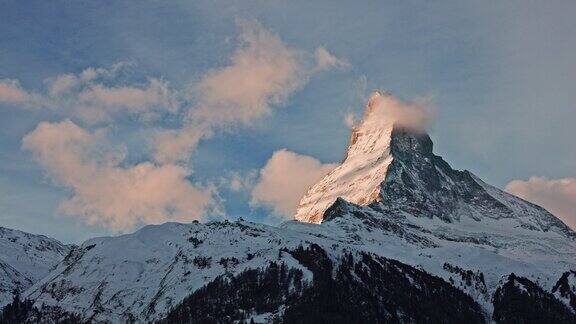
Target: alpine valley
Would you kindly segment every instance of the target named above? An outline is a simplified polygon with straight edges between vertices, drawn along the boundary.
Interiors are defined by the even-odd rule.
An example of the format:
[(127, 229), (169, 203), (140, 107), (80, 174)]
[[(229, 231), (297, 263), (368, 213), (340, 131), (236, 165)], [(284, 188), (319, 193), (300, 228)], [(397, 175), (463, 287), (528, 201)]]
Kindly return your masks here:
[[(353, 130), (344, 161), (310, 189), (302, 199), (294, 219), (276, 227), (244, 221), (149, 225), (132, 234), (91, 239), (78, 246), (67, 246), (54, 240), (4, 229), (0, 229), (0, 304), (5, 305), (3, 322), (63, 322), (252, 323), (576, 323), (576, 233), (544, 209), (487, 184), (470, 172), (456, 170), (434, 153), (432, 141), (426, 133), (382, 116), (382, 112), (398, 100), (388, 94), (376, 93), (369, 100), (363, 120)], [(20, 289), (20, 296), (11, 300), (10, 289)]]

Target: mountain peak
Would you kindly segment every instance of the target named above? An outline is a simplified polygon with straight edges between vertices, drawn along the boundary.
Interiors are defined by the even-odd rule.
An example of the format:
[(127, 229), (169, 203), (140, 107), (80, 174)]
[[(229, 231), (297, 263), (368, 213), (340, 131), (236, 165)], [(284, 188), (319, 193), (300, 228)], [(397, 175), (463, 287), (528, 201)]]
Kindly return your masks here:
[(480, 198), (491, 207), (500, 208), (506, 213), (506, 207), (485, 193), (481, 186), (469, 172), (453, 170), (442, 158), (433, 154), (433, 142), (423, 129), (425, 119), (416, 106), (402, 101), (387, 93), (376, 91), (369, 98), (362, 121), (353, 129), (343, 162), (312, 187), (308, 191), (301, 200), (294, 219), (300, 221), (320, 224), (324, 219), (326, 210), (340, 198), (347, 202), (359, 205), (382, 203), (380, 207), (389, 211), (405, 211), (417, 216), (437, 217), (450, 222), (461, 202), (472, 197)]
[[(379, 200), (380, 192), (380, 185), (384, 180), (388, 169), (393, 159), (392, 148), (396, 146), (400, 150), (407, 149), (406, 145), (411, 146), (410, 141), (402, 140), (404, 144), (392, 145), (395, 130), (406, 129), (399, 125), (391, 112), (395, 112), (402, 108), (402, 103), (394, 97), (386, 93), (377, 91), (372, 94), (367, 102), (363, 119), (357, 126), (353, 128), (344, 161), (309, 190), (300, 202), (295, 219), (301, 221), (315, 223), (320, 223), (323, 219), (324, 212), (340, 197), (355, 204), (366, 205)], [(405, 132), (404, 136), (408, 136), (409, 132)]]
[(55, 240), (42, 235), (37, 235), (3, 227), (0, 227), (0, 308), (12, 300), (12, 295), (14, 290), (22, 292), (34, 283), (49, 273), (50, 270), (68, 254), (72, 247)]
[(455, 170), (439, 156), (433, 154), (433, 142), (421, 127), (425, 118), (415, 105), (403, 102), (393, 96), (380, 92), (375, 92), (369, 97), (363, 120), (352, 131), (345, 158), (342, 163), (309, 189), (300, 202), (295, 217), (297, 221), (312, 223), (322, 223), (325, 219), (327, 210), (341, 197), (340, 206), (344, 202), (362, 206), (370, 205), (371, 209), (382, 214), (403, 216), (410, 215), (417, 217), (436, 218), (447, 223), (458, 221), (462, 218), (469, 218), (473, 220), (515, 218), (525, 227), (540, 231), (556, 230), (567, 236), (576, 235), (559, 220), (541, 208), (534, 206), (485, 183), (468, 171)]
[(378, 90), (376, 90), (370, 94), (365, 110), (365, 115), (369, 113), (376, 107), (378, 102), (382, 96), (387, 95), (387, 93), (382, 92)]

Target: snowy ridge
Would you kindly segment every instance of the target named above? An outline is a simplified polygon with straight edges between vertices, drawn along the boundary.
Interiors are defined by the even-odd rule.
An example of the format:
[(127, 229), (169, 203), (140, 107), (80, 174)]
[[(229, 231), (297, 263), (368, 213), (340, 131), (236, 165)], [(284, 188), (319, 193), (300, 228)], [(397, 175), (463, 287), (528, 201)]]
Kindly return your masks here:
[(48, 276), (27, 290), (28, 297), (46, 305), (63, 306), (68, 311), (80, 314), (85, 318), (100, 321), (109, 320), (117, 322), (129, 319), (148, 320), (159, 319), (186, 296), (224, 273), (238, 273), (247, 268), (260, 268), (268, 265), (270, 260), (283, 260), (289, 267), (302, 269), (306, 281), (311, 279), (306, 269), (288, 255), (280, 252), (278, 246), (295, 247), (304, 241), (300, 234), (268, 226), (241, 222), (225, 223), (191, 224), (168, 223), (156, 226), (148, 226), (132, 234), (88, 240), (72, 253)]
[(71, 248), (63, 244), (56, 240), (40, 235), (35, 235), (15, 230), (0, 227), (0, 306), (3, 306), (12, 300), (13, 291), (18, 290), (22, 292), (36, 282), (49, 273), (52, 268), (65, 257)]
[[(299, 269), (304, 273), (303, 282), (312, 282), (311, 272), (287, 251), (315, 244), (322, 248), (335, 263), (347, 253), (358, 255), (363, 252), (396, 260), (438, 276), (474, 298), (489, 315), (492, 311), (491, 298), (504, 277), (512, 272), (527, 277), (549, 291), (566, 269), (576, 268), (576, 244), (556, 232), (538, 232), (518, 226), (509, 219), (498, 220), (494, 219), (480, 223), (472, 219), (464, 220), (454, 228), (432, 223), (432, 219), (409, 216), (402, 218), (383, 218), (381, 213), (371, 208), (348, 204), (342, 200), (336, 215), (319, 225), (292, 221), (283, 224), (280, 228), (241, 221), (231, 223), (183, 224), (171, 223), (147, 227), (133, 234), (89, 240), (76, 249), (46, 277), (31, 287), (25, 294), (39, 305), (59, 306), (90, 320), (120, 322), (128, 320), (147, 321), (161, 319), (187, 296), (222, 275), (235, 275), (247, 269), (263, 269), (273, 262), (284, 263), (291, 269)], [(468, 281), (467, 272), (474, 273)]]

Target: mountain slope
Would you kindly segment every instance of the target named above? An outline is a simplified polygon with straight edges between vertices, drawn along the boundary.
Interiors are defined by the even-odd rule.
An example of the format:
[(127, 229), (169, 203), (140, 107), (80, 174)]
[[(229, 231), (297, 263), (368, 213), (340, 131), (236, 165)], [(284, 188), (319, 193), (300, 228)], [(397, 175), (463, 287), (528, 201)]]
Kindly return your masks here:
[(11, 301), (14, 289), (22, 292), (47, 274), (56, 264), (62, 260), (69, 251), (70, 247), (63, 244), (56, 240), (40, 235), (35, 235), (15, 230), (0, 227), (0, 307)]
[(186, 296), (225, 273), (237, 273), (249, 268), (258, 268), (267, 266), (270, 260), (283, 260), (289, 267), (302, 270), (306, 281), (310, 276), (309, 272), (288, 255), (282, 256), (279, 250), (279, 245), (294, 248), (303, 241), (300, 234), (268, 226), (240, 222), (226, 223), (190, 224), (168, 223), (156, 226), (148, 226), (133, 234), (88, 240), (75, 250), (48, 276), (27, 291), (27, 296), (40, 304), (63, 306), (67, 311), (80, 314), (86, 319), (121, 321), (129, 319), (148, 320), (159, 319)]
[(254, 320), (253, 314), (274, 314), (265, 320), (288, 323), (381, 323), (404, 322), (480, 323), (485, 321), (481, 308), (473, 299), (441, 279), (396, 261), (378, 257), (364, 253), (357, 254), (345, 253), (340, 261), (334, 263), (320, 246), (313, 244), (306, 248), (301, 247), (286, 251), (313, 273), (313, 280), (310, 284), (300, 280), (302, 272), (288, 269), (283, 262), (280, 266), (273, 262), (266, 269), (248, 270), (236, 276), (223, 276), (203, 287), (185, 299), (183, 303), (170, 312), (163, 322), (168, 323), (196, 322), (205, 323), (215, 318), (237, 321)]
[[(89, 240), (76, 249), (46, 277), (27, 290), (26, 295), (38, 305), (62, 307), (67, 312), (76, 313), (89, 320), (121, 322), (126, 320), (147, 321), (161, 319), (196, 291), (210, 283), (198, 296), (209, 293), (215, 287), (226, 288), (221, 279), (239, 278), (240, 284), (248, 284), (246, 271), (254, 270), (252, 276), (264, 273), (273, 265), (285, 265), (287, 273), (300, 273), (302, 287), (313, 287), (309, 290), (301, 289), (300, 293), (313, 296), (311, 302), (319, 302), (321, 287), (314, 284), (323, 274), (307, 263), (331, 260), (333, 278), (337, 278), (339, 268), (351, 253), (356, 264), (366, 255), (375, 260), (383, 257), (430, 274), (438, 276), (472, 298), (474, 302), (466, 307), (473, 313), (477, 303), (488, 318), (492, 311), (492, 296), (500, 285), (502, 278), (513, 272), (526, 276), (549, 291), (566, 268), (575, 267), (573, 254), (561, 256), (548, 250), (525, 250), (521, 256), (508, 247), (493, 248), (471, 240), (456, 241), (438, 237), (433, 233), (423, 233), (418, 229), (400, 222), (385, 222), (373, 217), (375, 212), (347, 206), (347, 211), (318, 225), (295, 222), (286, 223), (280, 228), (240, 221), (232, 223), (183, 224), (171, 223), (155, 226), (148, 226), (134, 234)], [(303, 307), (298, 301), (290, 302), (289, 289), (279, 305), (271, 301), (268, 308), (251, 308), (245, 305), (246, 316), (264, 321), (285, 316), (286, 306)], [(362, 279), (356, 266), (347, 276), (360, 290), (375, 272), (369, 270), (367, 278)], [(307, 260), (294, 254), (300, 249), (309, 250), (316, 245), (326, 257), (310, 256)], [(248, 301), (222, 295), (220, 302), (235, 310)], [(377, 296), (395, 288), (384, 284)], [(509, 240), (511, 246), (523, 241), (519, 237)], [(444, 284), (436, 283), (433, 290), (444, 289)], [(407, 284), (422, 287), (411, 278)], [(451, 291), (450, 298), (464, 298)], [(199, 297), (189, 297), (197, 303)], [(400, 291), (408, 292), (406, 286)]]
[[(129, 320), (144, 321), (158, 320), (169, 314), (174, 317), (182, 316), (182, 309), (193, 307), (198, 316), (215, 316), (214, 310), (227, 315), (259, 318), (267, 321), (310, 311), (310, 306), (325, 300), (337, 287), (344, 296), (365, 296), (364, 300), (373, 300), (373, 310), (366, 309), (366, 318), (357, 313), (358, 318), (368, 319), (386, 313), (393, 318), (417, 318), (423, 316), (456, 323), (459, 315), (477, 322), (484, 318), (482, 307), (475, 301), (445, 281), (397, 261), (385, 259), (339, 239), (335, 240), (316, 231), (309, 233), (293, 230), (239, 221), (232, 223), (183, 224), (171, 223), (147, 227), (135, 233), (118, 237), (91, 239), (74, 251), (48, 276), (27, 291), (27, 297), (35, 301), (37, 305), (59, 306), (88, 320), (121, 322)], [(247, 296), (223, 294), (250, 285), (257, 286), (248, 291), (267, 303), (251, 306)], [(436, 312), (445, 298), (457, 311), (452, 321)], [(421, 310), (410, 309), (413, 297), (422, 299)], [(390, 276), (404, 278), (402, 282), (386, 279)], [(244, 308), (245, 314), (236, 314), (232, 311)], [(198, 307), (206, 298), (213, 301)], [(272, 295), (270, 286), (280, 290)], [(300, 299), (310, 300), (304, 304)], [(283, 281), (275, 276), (285, 277)]]

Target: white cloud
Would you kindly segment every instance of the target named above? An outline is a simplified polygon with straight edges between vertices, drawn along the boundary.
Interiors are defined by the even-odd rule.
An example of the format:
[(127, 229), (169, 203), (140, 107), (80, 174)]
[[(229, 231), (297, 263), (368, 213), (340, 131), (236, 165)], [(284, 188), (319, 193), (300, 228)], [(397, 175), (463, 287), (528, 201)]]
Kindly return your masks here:
[(283, 105), (288, 96), (306, 82), (308, 75), (304, 68), (300, 51), (285, 46), (278, 36), (265, 29), (256, 22), (240, 21), (239, 26), (241, 31), (239, 37), (239, 47), (232, 55), (228, 66), (210, 71), (194, 88), (193, 94), (197, 99), (197, 105), (191, 109), (184, 128), (160, 133), (155, 141), (155, 160), (166, 162), (186, 161), (200, 140), (210, 136), (215, 128), (239, 124), (249, 125), (253, 120), (271, 113), (271, 108)]
[(53, 97), (57, 97), (71, 90), (80, 84), (80, 79), (73, 74), (62, 74), (57, 76), (52, 80), (48, 81), (48, 88), (49, 86), (48, 93)]
[(82, 101), (89, 102), (99, 105), (118, 107), (124, 106), (135, 109), (145, 109), (147, 106), (165, 103), (170, 107), (174, 106), (169, 93), (165, 84), (160, 81), (155, 79), (151, 79), (150, 84), (147, 88), (127, 87), (105, 87), (101, 85), (97, 85), (87, 90), (82, 92), (79, 96)]
[(18, 104), (22, 104), (26, 103), (31, 100), (31, 96), (28, 92), (22, 88), (17, 80), (7, 79), (2, 79), (0, 82), (0, 102), (4, 102)]
[[(228, 65), (210, 71), (187, 91), (175, 91), (165, 80), (149, 77), (146, 82), (131, 82), (120, 71), (131, 64), (120, 63), (108, 68), (88, 68), (78, 73), (67, 73), (45, 80), (45, 89), (38, 92), (27, 91), (15, 80), (0, 80), (0, 101), (8, 101), (26, 107), (42, 107), (50, 109), (59, 116), (88, 124), (110, 123), (120, 116), (135, 116), (149, 124), (165, 114), (182, 117), (180, 128), (170, 129), (156, 129), (150, 141), (152, 162), (142, 162), (135, 165), (127, 165), (124, 160), (124, 149), (108, 143), (105, 130), (87, 131), (68, 119), (59, 123), (42, 123), (23, 139), (23, 147), (31, 152), (54, 182), (69, 189), (72, 195), (60, 205), (62, 213), (81, 217), (91, 223), (100, 224), (116, 230), (126, 230), (141, 224), (165, 222), (169, 220), (186, 221), (202, 218), (207, 208), (213, 208), (217, 195), (213, 189), (199, 188), (188, 181), (191, 154), (200, 141), (209, 137), (216, 131), (227, 131), (235, 127), (249, 125), (255, 120), (271, 114), (273, 110), (286, 104), (289, 96), (306, 84), (313, 74), (331, 68), (342, 67), (346, 64), (323, 48), (316, 50), (315, 61), (310, 53), (289, 47), (275, 34), (253, 21), (240, 21), (239, 25), (238, 47), (232, 54)], [(311, 158), (295, 155), (296, 165), (316, 168), (308, 171), (298, 170), (307, 177), (288, 184), (299, 188), (311, 176), (329, 167)], [(275, 197), (261, 193), (255, 192), (254, 204), (276, 204), (279, 213), (286, 213), (289, 208), (284, 205), (282, 193)], [(229, 189), (233, 191), (250, 191), (254, 184), (254, 178), (230, 178)], [(270, 181), (281, 180), (265, 172), (260, 188)], [(292, 199), (296, 204), (302, 193), (294, 191)], [(292, 152), (275, 153), (275, 161)]]
[(432, 114), (430, 100), (429, 98), (422, 98), (409, 102), (403, 101), (389, 94), (376, 92), (371, 95), (368, 105), (369, 108), (367, 112), (370, 116), (369, 120), (365, 117), (365, 123), (370, 122), (381, 123), (385, 121), (392, 121), (397, 125), (419, 132), (425, 131), (432, 120)]
[(347, 63), (337, 58), (322, 47), (315, 51), (315, 62), (310, 62), (311, 57), (307, 52), (289, 47), (278, 36), (254, 21), (239, 21), (238, 47), (232, 54), (228, 66), (211, 70), (187, 93), (176, 91), (164, 80), (150, 77), (146, 83), (131, 83), (121, 78), (126, 73), (118, 73), (133, 64), (121, 62), (113, 65), (109, 68), (88, 68), (76, 74), (66, 73), (45, 80), (46, 90), (32, 94), (21, 87), (17, 80), (0, 80), (0, 101), (15, 103), (25, 107), (41, 107), (48, 108), (63, 117), (81, 121), (88, 124), (109, 123), (119, 116), (129, 115), (149, 124), (167, 114), (174, 116), (183, 111), (181, 128), (156, 131), (156, 137), (150, 140), (155, 161), (161, 163), (188, 163), (192, 152), (200, 141), (211, 136), (215, 130), (230, 130), (231, 126), (250, 125), (254, 120), (270, 114), (274, 108), (283, 106), (290, 95), (307, 83), (312, 74), (331, 68), (344, 67)]
[(522, 180), (514, 180), (506, 185), (505, 190), (511, 193), (545, 208), (573, 229), (576, 230), (576, 178), (550, 179), (543, 177), (532, 177), (526, 181)]
[(134, 62), (123, 61), (112, 64), (109, 68), (104, 68), (100, 67), (96, 68), (92, 67), (89, 67), (82, 71), (78, 76), (79, 79), (84, 82), (87, 82), (103, 78), (112, 80), (116, 78), (120, 71), (126, 70), (128, 68), (135, 66)]
[(344, 123), (348, 128), (352, 128), (356, 125), (357, 121), (356, 122), (356, 117), (353, 113), (349, 113), (344, 116)]
[(206, 124), (200, 124), (198, 125), (189, 125), (182, 129), (174, 130), (163, 130), (158, 132), (152, 141), (155, 161), (162, 163), (174, 163), (180, 161), (187, 161), (190, 157), (194, 149), (200, 141), (201, 139), (209, 137), (212, 134), (211, 129), (206, 126)]
[(230, 190), (234, 192), (238, 192), (252, 189), (254, 187), (255, 183), (254, 184), (257, 174), (255, 170), (243, 174), (241, 174), (236, 172), (232, 172), (227, 182)]
[(269, 113), (271, 106), (283, 104), (288, 96), (302, 85), (306, 80), (307, 75), (302, 63), (299, 51), (288, 47), (277, 36), (256, 23), (243, 21), (238, 24), (241, 29), (239, 38), (240, 46), (233, 54), (231, 58), (231, 64), (223, 68), (209, 72), (196, 87), (196, 92), (200, 99), (199, 107), (193, 113), (194, 118), (205, 120), (213, 124), (226, 123), (249, 123), (253, 120)]
[(180, 221), (185, 222), (202, 218), (206, 210), (211, 205), (211, 195), (208, 190), (197, 188), (186, 179), (188, 172), (185, 168), (171, 164), (157, 165), (147, 162), (127, 167), (122, 166), (124, 155), (123, 148), (111, 149), (106, 140), (104, 130), (89, 132), (67, 120), (59, 123), (41, 122), (36, 129), (23, 138), (23, 147), (33, 153), (35, 158), (46, 170), (49, 176), (58, 184), (71, 189), (71, 197), (60, 204), (61, 211), (67, 215), (80, 217), (92, 224), (99, 224), (117, 231), (129, 230), (140, 224), (160, 223), (168, 221)]
[(272, 157), (268, 160), (265, 166), (261, 169), (258, 181), (252, 192), (252, 198), (251, 203), (255, 206), (267, 206), (272, 208), (274, 213), (286, 219), (292, 219), (295, 213), (299, 201), (309, 188), (335, 167), (335, 164), (324, 164), (312, 157), (299, 154), (283, 149), (273, 153)]
[(165, 80), (149, 78), (146, 84), (127, 84), (118, 80), (117, 75), (120, 70), (130, 65), (126, 63), (117, 63), (108, 69), (100, 68), (88, 68), (78, 74), (67, 73), (45, 80), (46, 89), (42, 92), (31, 92), (22, 88), (17, 80), (0, 80), (0, 101), (18, 104), (25, 108), (47, 108), (63, 116), (77, 118), (85, 122), (94, 123), (109, 121), (115, 116), (123, 113), (131, 115), (141, 116), (143, 120), (150, 120), (151, 116), (162, 112), (171, 113), (176, 113), (179, 107), (178, 96)]
[(228, 190), (232, 192), (238, 193), (240, 192), (249, 194), (255, 186), (255, 182), (257, 178), (258, 174), (258, 170), (250, 170), (245, 172), (231, 171), (227, 172), (224, 176), (222, 176), (216, 181), (215, 186), (221, 189)]
[[(107, 87), (100, 84), (92, 85), (78, 94), (73, 103), (82, 109), (94, 109), (101, 113), (102, 118), (106, 118), (110, 116), (123, 111), (132, 114), (143, 114), (152, 112), (157, 110), (175, 113), (178, 109), (178, 99), (166, 82), (158, 79), (151, 78), (146, 86), (127, 86)], [(87, 115), (79, 113), (79, 116), (86, 117), (83, 119), (88, 119)], [(95, 122), (100, 121), (97, 119), (91, 121)]]
[(335, 56), (329, 52), (326, 48), (322, 47), (318, 47), (315, 52), (316, 66), (316, 70), (325, 70), (335, 68), (348, 68), (350, 65), (346, 60), (340, 59)]

